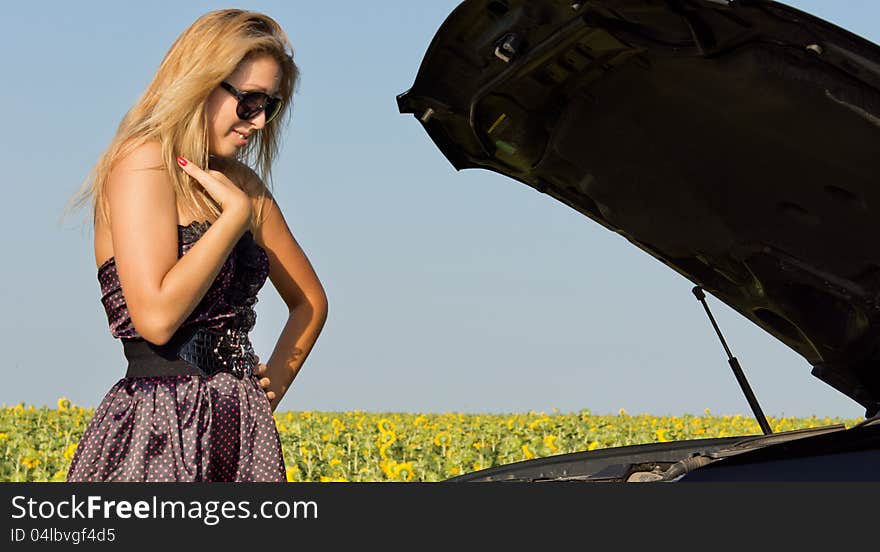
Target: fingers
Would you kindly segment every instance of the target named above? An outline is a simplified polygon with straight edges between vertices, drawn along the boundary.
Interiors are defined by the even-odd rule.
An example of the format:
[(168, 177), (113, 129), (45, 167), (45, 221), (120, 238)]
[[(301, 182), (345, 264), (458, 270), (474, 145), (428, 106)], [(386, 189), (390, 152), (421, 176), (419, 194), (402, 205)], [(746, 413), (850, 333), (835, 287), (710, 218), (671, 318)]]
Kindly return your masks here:
[(187, 159), (182, 156), (178, 156), (177, 159), (178, 164), (182, 167), (185, 172), (194, 176), (197, 171), (201, 169)]
[(267, 373), (268, 368), (266, 364), (262, 364), (258, 362), (258, 357), (255, 358), (256, 366), (254, 370), (254, 374), (258, 376), (263, 376), (258, 381), (261, 386), (265, 389), (270, 385), (270, 379), (264, 375)]
[(257, 364), (254, 369), (254, 373), (259, 376), (263, 375), (267, 372), (267, 368), (266, 364)]
[(211, 198), (217, 202), (224, 211), (228, 208), (235, 208), (250, 217), (251, 202), (246, 193), (221, 172), (214, 170), (204, 170), (182, 156), (178, 156), (177, 161), (182, 170), (198, 182)]
[(210, 196), (219, 202), (218, 193), (218, 183), (212, 180), (212, 176), (208, 173), (190, 161), (181, 156), (177, 156), (177, 161), (182, 170), (193, 178), (207, 191)]
[(274, 401), (276, 395), (274, 391), (269, 391), (271, 384), (271, 380), (263, 375), (267, 372), (267, 365), (259, 363), (259, 359), (258, 355), (254, 354), (254, 361), (256, 365), (254, 373), (259, 376), (264, 376), (259, 379), (258, 382), (261, 388), (266, 391), (266, 395), (269, 401)]
[(254, 372), (256, 376), (263, 376), (258, 381), (259, 384), (264, 390), (269, 388), (271, 384), (271, 380), (267, 377), (264, 376), (268, 369), (266, 365), (259, 363), (259, 357), (255, 355), (255, 361), (257, 364), (256, 368)]
[(210, 185), (215, 183), (211, 181), (212, 176), (209, 172), (204, 170), (182, 156), (177, 156), (177, 162), (184, 171), (195, 179), (204, 186), (207, 184)]

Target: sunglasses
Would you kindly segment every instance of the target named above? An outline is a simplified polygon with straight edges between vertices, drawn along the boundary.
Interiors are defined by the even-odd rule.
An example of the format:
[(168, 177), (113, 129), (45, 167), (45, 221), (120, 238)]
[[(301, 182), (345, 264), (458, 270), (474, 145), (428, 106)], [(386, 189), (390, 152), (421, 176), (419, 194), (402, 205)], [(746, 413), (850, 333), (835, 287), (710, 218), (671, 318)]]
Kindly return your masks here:
[(267, 124), (277, 116), (281, 109), (282, 102), (281, 98), (273, 97), (261, 92), (252, 91), (248, 92), (243, 92), (238, 90), (227, 82), (221, 82), (219, 85), (229, 92), (238, 100), (236, 111), (238, 117), (243, 120), (249, 120), (255, 117), (261, 112), (265, 111)]

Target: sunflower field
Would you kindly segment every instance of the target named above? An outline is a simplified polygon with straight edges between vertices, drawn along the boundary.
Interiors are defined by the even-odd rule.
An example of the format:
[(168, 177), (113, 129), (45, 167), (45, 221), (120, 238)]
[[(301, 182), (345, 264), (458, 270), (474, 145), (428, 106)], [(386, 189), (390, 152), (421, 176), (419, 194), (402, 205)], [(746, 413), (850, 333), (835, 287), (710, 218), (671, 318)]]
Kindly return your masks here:
[[(328, 412), (304, 411), (275, 413), (275, 420), (283, 446), (288, 480), (321, 482), (438, 481), (461, 474), (511, 462), (578, 451), (673, 440), (760, 434), (760, 428), (754, 418), (742, 416), (715, 416), (707, 409), (702, 414), (660, 417), (646, 414), (630, 415), (622, 409), (615, 415), (596, 415), (587, 410), (569, 414), (536, 412), (505, 414), (424, 413)], [(94, 411), (73, 404), (62, 397), (55, 408), (27, 406), (23, 403), (0, 407), (0, 481), (63, 481), (79, 440)], [(862, 419), (813, 418), (767, 418), (774, 432), (839, 424), (851, 427)]]

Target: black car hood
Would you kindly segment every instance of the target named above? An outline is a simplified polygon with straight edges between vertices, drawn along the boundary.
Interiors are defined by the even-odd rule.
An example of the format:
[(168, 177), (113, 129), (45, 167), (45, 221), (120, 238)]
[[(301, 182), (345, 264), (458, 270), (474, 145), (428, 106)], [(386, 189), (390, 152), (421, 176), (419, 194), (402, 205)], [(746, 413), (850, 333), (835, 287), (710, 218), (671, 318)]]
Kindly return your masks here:
[(455, 169), (482, 168), (501, 173), (550, 195), (623, 237), (703, 288), (803, 356), (813, 368), (811, 373), (863, 405), (869, 417), (880, 409), (880, 291), (880, 220), (872, 210), (880, 206), (880, 47), (824, 21), (784, 5), (768, 1), (598, 0), (579, 2), (543, 0), (468, 0), (457, 7), (434, 36), (411, 89), (397, 97), (401, 113), (413, 113)]
[(872, 419), (848, 429), (841, 425), (798, 430), (762, 436), (744, 436), (641, 444), (559, 455), (501, 465), (447, 479), (448, 482), (549, 482), (616, 483), (722, 481), (877, 481), (880, 477), (875, 467), (880, 459), (880, 419)]

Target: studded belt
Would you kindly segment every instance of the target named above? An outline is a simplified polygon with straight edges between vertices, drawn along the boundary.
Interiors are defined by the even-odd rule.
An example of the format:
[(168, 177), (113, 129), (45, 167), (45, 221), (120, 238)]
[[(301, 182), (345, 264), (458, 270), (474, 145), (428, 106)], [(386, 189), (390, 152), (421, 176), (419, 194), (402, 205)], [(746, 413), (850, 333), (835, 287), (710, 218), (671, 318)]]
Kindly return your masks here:
[(123, 339), (123, 349), (128, 362), (126, 377), (146, 377), (188, 375), (210, 376), (221, 371), (227, 371), (239, 378), (252, 375), (255, 364), (255, 354), (247, 334), (244, 330), (230, 329), (219, 331), (202, 328), (179, 330), (170, 341), (163, 345), (156, 345), (142, 339)]

